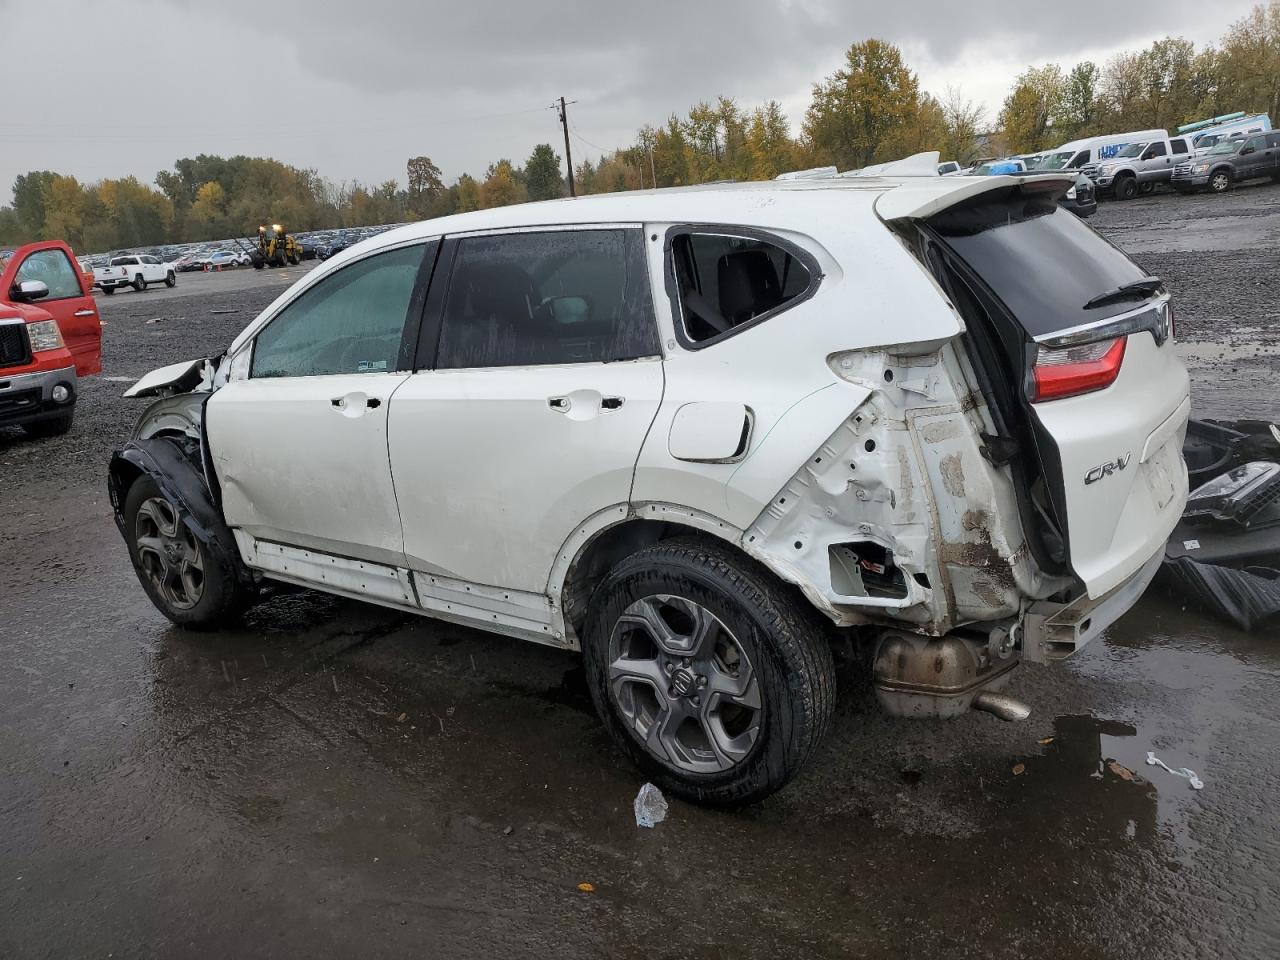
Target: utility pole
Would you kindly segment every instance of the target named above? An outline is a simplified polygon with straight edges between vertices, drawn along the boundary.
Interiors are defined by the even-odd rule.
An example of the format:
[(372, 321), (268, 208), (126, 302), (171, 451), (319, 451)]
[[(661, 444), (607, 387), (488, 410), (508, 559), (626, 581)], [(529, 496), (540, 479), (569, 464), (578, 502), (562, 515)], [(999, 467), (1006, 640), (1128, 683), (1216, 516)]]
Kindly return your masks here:
[[(559, 118), (562, 124), (564, 136), (564, 142), (566, 154), (566, 162), (568, 173), (568, 181), (571, 197), (576, 197), (574, 174), (572, 164), (569, 133), (567, 121), (566, 100), (562, 95), (559, 99)], [(569, 101), (570, 104), (577, 101)]]

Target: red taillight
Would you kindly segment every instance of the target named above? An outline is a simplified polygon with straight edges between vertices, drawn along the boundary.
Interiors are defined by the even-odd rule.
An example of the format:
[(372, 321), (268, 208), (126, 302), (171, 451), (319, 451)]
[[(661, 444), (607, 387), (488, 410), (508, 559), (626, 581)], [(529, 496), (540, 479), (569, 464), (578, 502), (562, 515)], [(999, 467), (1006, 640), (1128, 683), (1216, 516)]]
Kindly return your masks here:
[(1065, 398), (1100, 390), (1112, 384), (1118, 376), (1124, 356), (1127, 338), (1123, 336), (1115, 339), (1056, 349), (1039, 346), (1033, 371), (1035, 391), (1031, 401), (1036, 402)]

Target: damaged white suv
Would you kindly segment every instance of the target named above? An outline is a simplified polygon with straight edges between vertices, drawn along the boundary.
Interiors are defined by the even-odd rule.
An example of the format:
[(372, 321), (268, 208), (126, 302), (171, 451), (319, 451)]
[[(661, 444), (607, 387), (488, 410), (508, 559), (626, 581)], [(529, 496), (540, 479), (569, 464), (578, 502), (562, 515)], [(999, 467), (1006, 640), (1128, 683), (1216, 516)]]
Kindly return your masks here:
[(1019, 662), (1065, 658), (1130, 607), (1150, 582), (1188, 493), (1181, 446), (1189, 409), (1188, 376), (1171, 348), (1172, 313), (1162, 284), (1056, 203), (1072, 178), (937, 178), (804, 180), (611, 195), (487, 210), (410, 225), (346, 250), (281, 294), (217, 359), (180, 364), (147, 375), (127, 395), (157, 397), (109, 468), (113, 506), (143, 588), (175, 624), (210, 627), (244, 607), (268, 581), (282, 581), (582, 652), (596, 705), (609, 731), (653, 780), (685, 797), (712, 804), (748, 803), (778, 789), (799, 770), (826, 730), (835, 692), (831, 641), (852, 639), (869, 652), (880, 702), (900, 716), (950, 716), (975, 706), (1011, 718), (1022, 705), (996, 692)]

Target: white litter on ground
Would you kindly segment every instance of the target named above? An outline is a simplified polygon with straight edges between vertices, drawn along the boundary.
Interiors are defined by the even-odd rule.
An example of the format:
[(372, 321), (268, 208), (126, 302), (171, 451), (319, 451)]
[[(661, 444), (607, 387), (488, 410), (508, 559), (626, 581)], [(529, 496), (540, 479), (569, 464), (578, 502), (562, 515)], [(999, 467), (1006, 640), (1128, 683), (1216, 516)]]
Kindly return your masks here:
[(633, 804), (637, 827), (652, 828), (658, 823), (665, 819), (668, 811), (668, 804), (659, 788), (650, 783), (645, 783), (640, 789)]
[(1147, 764), (1159, 766), (1171, 774), (1188, 779), (1192, 788), (1198, 790), (1202, 789), (1204, 785), (1195, 772), (1187, 768), (1174, 769), (1170, 767), (1157, 757), (1154, 752), (1147, 752)]

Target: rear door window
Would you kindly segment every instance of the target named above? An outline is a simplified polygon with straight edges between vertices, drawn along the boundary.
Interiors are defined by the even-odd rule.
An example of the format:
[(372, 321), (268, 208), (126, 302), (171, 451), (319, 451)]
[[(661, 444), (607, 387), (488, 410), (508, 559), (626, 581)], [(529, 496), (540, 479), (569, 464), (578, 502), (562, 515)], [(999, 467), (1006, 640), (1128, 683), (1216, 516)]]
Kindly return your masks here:
[(1170, 142), (1172, 151), (1173, 154), (1177, 155), (1184, 154), (1188, 152), (1186, 141), (1180, 138), (1179, 139), (1175, 139)]
[(724, 233), (692, 229), (676, 231), (671, 237), (669, 273), (674, 283), (673, 309), (678, 331), (686, 346), (697, 348), (728, 336), (780, 312), (813, 294), (822, 276), (814, 257), (787, 241), (750, 231), (725, 228)]
[(1139, 301), (1112, 302), (1086, 309), (1084, 305), (1099, 295), (1149, 277), (1135, 262), (1047, 195), (1022, 194), (1015, 188), (950, 209), (928, 221), (950, 248), (976, 272), (1020, 322), (1033, 339), (1134, 310)]
[(661, 355), (640, 228), (583, 229), (542, 231), (460, 238), (453, 263), (443, 315), (436, 367), (449, 369), (606, 362)]

